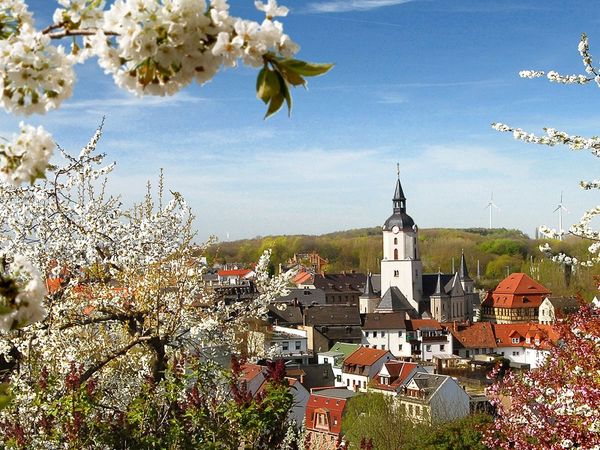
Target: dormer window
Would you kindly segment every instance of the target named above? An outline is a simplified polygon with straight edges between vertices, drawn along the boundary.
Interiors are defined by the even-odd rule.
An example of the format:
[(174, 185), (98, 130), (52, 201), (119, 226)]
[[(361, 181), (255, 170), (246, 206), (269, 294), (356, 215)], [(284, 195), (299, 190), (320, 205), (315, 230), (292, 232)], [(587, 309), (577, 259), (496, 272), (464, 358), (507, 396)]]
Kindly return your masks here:
[(513, 337), (512, 339), (512, 343), (514, 344), (518, 344), (520, 342), (520, 338), (518, 337)]

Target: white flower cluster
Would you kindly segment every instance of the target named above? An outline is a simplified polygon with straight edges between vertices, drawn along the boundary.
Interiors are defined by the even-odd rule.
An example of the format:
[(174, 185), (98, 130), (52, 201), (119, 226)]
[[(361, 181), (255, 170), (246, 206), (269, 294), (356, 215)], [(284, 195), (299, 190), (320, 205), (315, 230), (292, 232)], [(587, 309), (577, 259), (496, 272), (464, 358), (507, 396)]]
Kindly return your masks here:
[(296, 53), (299, 48), (283, 31), (282, 23), (272, 20), (274, 16), (287, 14), (287, 8), (280, 7), (272, 0), (265, 4), (257, 2), (258, 9), (265, 11), (267, 17), (261, 24), (229, 16), (229, 4), (224, 0), (211, 0), (209, 8), (203, 0), (167, 0), (160, 2), (149, 0), (117, 0), (105, 14), (101, 30), (89, 41), (99, 58), (99, 63), (106, 72), (112, 74), (117, 85), (137, 94), (172, 95), (195, 80), (202, 84), (212, 79), (222, 65), (235, 66), (240, 58), (245, 64), (255, 67), (264, 65), (263, 55), (272, 52), (287, 57)]
[(105, 4), (105, 0), (56, 0), (64, 8), (57, 8), (53, 15), (53, 20), (55, 24), (67, 24), (69, 28), (87, 29), (99, 27), (102, 23)]
[(541, 77), (545, 75), (545, 72), (541, 71), (529, 70), (524, 70), (519, 72), (519, 76), (522, 78), (528, 78), (532, 79), (533, 78), (537, 78)]
[(41, 127), (35, 127), (21, 123), (20, 126), (20, 134), (14, 135), (11, 141), (5, 142), (0, 141), (0, 181), (13, 185), (18, 185), (24, 182), (33, 182), (35, 179), (43, 177), (49, 161), (53, 153), (55, 145), (50, 134)]
[(16, 284), (18, 288), (18, 293), (14, 299), (5, 297), (0, 294), (0, 306), (11, 310), (12, 311), (0, 314), (0, 330), (7, 331), (12, 329), (19, 328), (43, 319), (46, 314), (42, 304), (46, 291), (44, 283), (38, 270), (22, 255), (14, 255), (10, 264), (8, 272), (2, 276), (5, 279), (12, 279)]
[(532, 133), (528, 133), (520, 128), (514, 128), (502, 123), (492, 123), (492, 128), (501, 132), (512, 132), (514, 138), (525, 142), (538, 144), (542, 145), (553, 146), (560, 144), (566, 145), (573, 150), (589, 150), (594, 155), (600, 157), (600, 137), (595, 136), (588, 138), (577, 135), (569, 135), (568, 133), (551, 128), (543, 128), (547, 136), (539, 136)]
[(72, 94), (72, 88), (75, 81), (75, 76), (72, 64), (61, 46), (57, 47), (52, 45), (48, 36), (36, 31), (30, 24), (22, 24), (18, 31), (5, 39), (0, 39), (0, 92), (1, 90), (0, 104), (6, 111), (18, 114), (44, 113), (57, 107)]
[(584, 75), (580, 74), (568, 75), (562, 75), (555, 71), (549, 71), (546, 75), (547, 79), (552, 82), (567, 84), (584, 84), (592, 80)]

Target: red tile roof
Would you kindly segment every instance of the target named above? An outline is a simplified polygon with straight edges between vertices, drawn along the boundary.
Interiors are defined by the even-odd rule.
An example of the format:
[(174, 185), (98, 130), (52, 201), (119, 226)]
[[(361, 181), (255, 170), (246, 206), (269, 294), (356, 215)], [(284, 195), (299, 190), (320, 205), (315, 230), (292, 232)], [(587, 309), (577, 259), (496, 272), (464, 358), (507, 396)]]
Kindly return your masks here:
[(491, 323), (487, 322), (477, 322), (465, 328), (456, 330), (451, 326), (447, 328), (452, 334), (456, 341), (464, 348), (496, 348), (496, 341)]
[(534, 308), (539, 307), (542, 302), (551, 292), (542, 285), (523, 273), (513, 273), (499, 283), (494, 292), (489, 292), (482, 305), (500, 308)]
[[(333, 396), (328, 393), (329, 389), (323, 389), (317, 391), (313, 390), (309, 398), (306, 408), (306, 428), (318, 431), (324, 431), (338, 435), (341, 433), (342, 425), (342, 417), (348, 398)], [(326, 427), (324, 428), (316, 425), (315, 421), (316, 413), (324, 414), (326, 418)], [(329, 391), (333, 393), (343, 388), (337, 388)], [(348, 397), (352, 395), (350, 390), (348, 396), (343, 397)]]
[(378, 349), (374, 349), (366, 347), (360, 347), (346, 357), (344, 361), (344, 365), (354, 365), (363, 367), (366, 366), (370, 366), (376, 362), (388, 353), (390, 353), (386, 350)]
[(417, 363), (397, 361), (393, 360), (385, 363), (385, 367), (390, 375), (390, 384), (384, 384), (380, 383), (380, 378), (381, 370), (373, 380), (373, 384), (374, 388), (384, 390), (395, 391), (418, 366)]
[(430, 329), (441, 330), (442, 328), (441, 324), (437, 320), (433, 319), (416, 319), (412, 320), (406, 320), (407, 330), (416, 330), (426, 328)]
[(264, 367), (259, 365), (246, 363), (241, 366), (243, 376), (240, 377), (240, 380), (244, 381), (249, 382), (257, 376), (263, 372)]
[(312, 273), (302, 271), (297, 274), (296, 274), (292, 280), (292, 283), (297, 284), (303, 284), (307, 281), (311, 280), (312, 276)]
[(249, 273), (253, 271), (249, 269), (235, 269), (231, 270), (219, 270), (217, 273), (219, 277), (234, 276), (238, 276), (243, 277), (249, 274)]
[[(550, 345), (558, 340), (559, 336), (555, 329), (552, 325), (546, 325), (530, 323), (518, 323), (516, 324), (493, 324), (494, 332), (496, 340), (496, 346), (501, 347), (523, 347), (548, 349)], [(512, 339), (516, 339), (520, 339), (518, 343), (513, 343)], [(534, 341), (537, 339), (539, 340), (539, 345)], [(525, 341), (529, 336), (530, 342)]]

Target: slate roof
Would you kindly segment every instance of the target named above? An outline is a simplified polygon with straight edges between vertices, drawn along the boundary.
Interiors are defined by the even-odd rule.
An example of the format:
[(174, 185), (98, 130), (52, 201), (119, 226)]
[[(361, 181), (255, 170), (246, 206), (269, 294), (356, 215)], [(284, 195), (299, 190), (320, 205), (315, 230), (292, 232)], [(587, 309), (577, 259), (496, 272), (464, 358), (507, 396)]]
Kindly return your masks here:
[[(299, 325), (303, 324), (303, 318), (301, 309), (299, 306), (283, 305), (278, 305), (270, 304), (268, 307), (268, 316), (271, 322), (276, 323), (280, 325), (286, 324), (295, 325)], [(279, 309), (278, 306), (287, 306), (284, 310)]]
[(385, 293), (382, 297), (376, 309), (379, 312), (383, 311), (398, 312), (415, 312), (414, 308), (408, 301), (404, 295), (397, 286), (391, 286)]
[(421, 392), (425, 394), (424, 400), (428, 400), (437, 390), (449, 377), (442, 375), (437, 375), (426, 373), (416, 373), (411, 380), (412, 384), (413, 380)]
[(395, 189), (393, 200), (393, 213), (385, 222), (383, 226), (383, 230), (391, 230), (394, 226), (398, 226), (400, 229), (407, 230), (412, 230), (415, 224), (413, 219), (406, 213), (406, 201), (399, 178), (398, 178)]
[(349, 325), (361, 326), (361, 321), (359, 311), (357, 305), (324, 305), (320, 306), (310, 306), (305, 309), (305, 317), (306, 325), (318, 326), (341, 325)]
[(394, 312), (390, 313), (366, 313), (364, 321), (363, 330), (381, 330), (402, 329), (406, 329), (405, 318), (405, 313), (401, 312)]
[[(435, 293), (438, 277), (438, 272), (433, 274), (422, 274), (423, 292), (423, 297), (427, 298)], [(451, 281), (455, 274), (445, 274), (441, 273), (441, 282), (444, 287)]]
[(461, 280), (467, 281), (471, 281), (473, 280), (469, 277), (468, 270), (464, 253), (464, 252), (465, 251), (461, 252), (460, 272), (460, 276)]
[(307, 306), (314, 304), (326, 304), (326, 299), (325, 292), (321, 289), (302, 289), (294, 288), (290, 289), (288, 295), (282, 296), (274, 300), (274, 302), (283, 303), (292, 303), (296, 301), (301, 304)]
[(363, 292), (360, 297), (371, 298), (377, 297), (377, 296), (373, 288), (372, 278), (372, 274), (368, 274), (366, 278), (366, 281), (364, 287)]
[(554, 307), (555, 313), (560, 313), (567, 314), (575, 312), (579, 310), (581, 305), (578, 300), (574, 297), (547, 297), (548, 300), (552, 305)]
[[(326, 362), (322, 364), (306, 364), (290, 365), (286, 366), (286, 376), (300, 379), (300, 375), (302, 375), (302, 384), (309, 392), (312, 388), (321, 387), (326, 387), (333, 386), (335, 382), (335, 375), (334, 377), (332, 366)], [(295, 371), (302, 371), (296, 375)]]
[(322, 274), (316, 274), (314, 277), (314, 286), (325, 291), (326, 293), (333, 292), (356, 291), (354, 292), (362, 293), (367, 276), (363, 273), (359, 273), (345, 272), (347, 273), (329, 274), (326, 273)]

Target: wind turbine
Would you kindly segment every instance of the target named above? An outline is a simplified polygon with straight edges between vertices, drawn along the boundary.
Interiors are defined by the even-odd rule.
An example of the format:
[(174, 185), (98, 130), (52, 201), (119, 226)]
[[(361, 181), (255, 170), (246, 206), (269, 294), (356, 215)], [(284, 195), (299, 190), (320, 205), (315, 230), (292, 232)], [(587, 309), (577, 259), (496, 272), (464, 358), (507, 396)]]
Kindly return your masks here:
[(497, 205), (493, 202), (493, 193), (492, 191), (490, 200), (488, 203), (486, 207), (487, 208), (489, 209), (489, 229), (492, 229), (492, 212), (493, 208), (499, 209)]
[(569, 213), (568, 209), (563, 205), (563, 193), (561, 190), (560, 201), (558, 205), (553, 212), (557, 212), (558, 210), (559, 226), (559, 230), (558, 228), (559, 236), (559, 240), (563, 241), (562, 240), (563, 223), (562, 216), (563, 210), (568, 213)]

